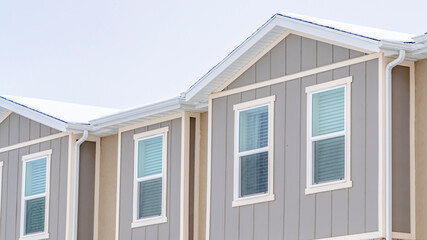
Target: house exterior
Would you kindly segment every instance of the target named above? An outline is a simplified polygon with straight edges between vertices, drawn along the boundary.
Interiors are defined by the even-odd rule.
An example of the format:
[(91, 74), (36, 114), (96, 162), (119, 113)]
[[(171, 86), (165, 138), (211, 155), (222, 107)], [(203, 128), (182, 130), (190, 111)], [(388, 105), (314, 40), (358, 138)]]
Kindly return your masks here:
[[(427, 239), (427, 203), (424, 185), (427, 166), (424, 160), (426, 139), (425, 93), (427, 78), (427, 35), (414, 36), (285, 13), (275, 15), (184, 93), (178, 97), (153, 104), (122, 111), (79, 107), (58, 103), (59, 108), (46, 107), (49, 103), (10, 97), (0, 98), (0, 201), (0, 239), (212, 239), (383, 239), (391, 232), (393, 239)], [(82, 115), (86, 118), (74, 120), (70, 116)]]

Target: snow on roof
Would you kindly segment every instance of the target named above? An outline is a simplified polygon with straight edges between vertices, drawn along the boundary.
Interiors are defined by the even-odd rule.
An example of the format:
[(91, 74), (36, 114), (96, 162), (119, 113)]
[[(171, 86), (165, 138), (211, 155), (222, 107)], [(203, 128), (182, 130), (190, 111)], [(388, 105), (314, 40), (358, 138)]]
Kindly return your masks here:
[(391, 31), (369, 27), (351, 24), (340, 22), (324, 19), (296, 14), (287, 12), (277, 13), (283, 17), (287, 17), (296, 20), (298, 20), (317, 25), (333, 29), (355, 35), (368, 38), (374, 40), (380, 41), (381, 40), (397, 41), (407, 43), (412, 43), (413, 39), (416, 35), (405, 33)]
[(56, 101), (40, 99), (24, 97), (5, 95), (7, 96), (0, 96), (2, 98), (8, 101), (29, 109), (61, 121), (65, 123), (73, 123), (88, 124), (90, 120), (98, 118), (118, 112), (120, 110), (115, 109), (100, 107), (78, 104)]

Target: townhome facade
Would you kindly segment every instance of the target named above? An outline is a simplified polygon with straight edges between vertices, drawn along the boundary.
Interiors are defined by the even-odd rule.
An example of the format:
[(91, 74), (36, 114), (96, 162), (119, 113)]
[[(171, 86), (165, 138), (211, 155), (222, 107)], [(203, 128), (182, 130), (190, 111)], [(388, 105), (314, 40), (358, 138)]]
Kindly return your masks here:
[[(425, 146), (425, 90), (427, 86), (427, 35), (416, 36), (342, 24), (283, 12), (275, 15), (179, 97), (122, 111), (101, 109), (57, 103), (57, 110), (43, 108), (46, 103), (19, 98), (0, 97), (0, 239), (115, 239), (219, 240), (224, 239), (293, 239), (427, 239), (427, 206), (425, 184)], [(77, 121), (60, 114), (64, 108), (71, 116), (93, 114)]]

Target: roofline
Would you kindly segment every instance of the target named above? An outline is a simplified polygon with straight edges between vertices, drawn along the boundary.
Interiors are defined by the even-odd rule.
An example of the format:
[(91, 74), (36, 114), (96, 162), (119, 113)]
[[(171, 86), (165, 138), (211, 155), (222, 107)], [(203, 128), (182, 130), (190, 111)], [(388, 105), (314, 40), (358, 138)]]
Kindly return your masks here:
[[(276, 13), (266, 22), (233, 50), (220, 62), (210, 70), (188, 89), (185, 93), (187, 100), (191, 102), (194, 97), (205, 87), (223, 71), (268, 33), (268, 32), (276, 27), (281, 27), (285, 30), (290, 29), (303, 32), (316, 36), (318, 35), (323, 38), (332, 39), (335, 41), (340, 41), (348, 45), (350, 45), (373, 52), (379, 52), (380, 50), (378, 45), (380, 41), (377, 39), (371, 38), (346, 31), (330, 27), (300, 19), (284, 15), (285, 14)], [(331, 34), (336, 34), (335, 38), (327, 37)]]
[(145, 117), (148, 117), (156, 114), (163, 113), (175, 110), (182, 110), (197, 111), (201, 110), (195, 105), (190, 104), (186, 103), (184, 99), (180, 97), (177, 97), (148, 105), (127, 110), (114, 114), (95, 119), (88, 122), (96, 129), (100, 129), (104, 127), (107, 127), (112, 125), (134, 120)]
[(20, 115), (24, 116), (38, 122), (61, 131), (65, 132), (67, 129), (68, 123), (64, 121), (44, 113), (37, 110), (24, 105), (1, 96), (0, 97), (0, 106), (5, 108)]

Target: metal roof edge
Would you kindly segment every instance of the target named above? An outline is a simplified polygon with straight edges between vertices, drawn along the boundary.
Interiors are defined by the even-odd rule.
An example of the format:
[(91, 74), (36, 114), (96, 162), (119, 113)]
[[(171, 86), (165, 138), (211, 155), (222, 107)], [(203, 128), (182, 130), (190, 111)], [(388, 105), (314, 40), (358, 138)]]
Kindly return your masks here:
[(37, 110), (16, 102), (1, 96), (0, 97), (0, 106), (10, 110), (11, 111), (28, 118), (40, 123), (58, 130), (64, 132), (66, 131), (68, 124), (68, 123), (63, 120), (54, 117), (45, 113), (41, 112)]

